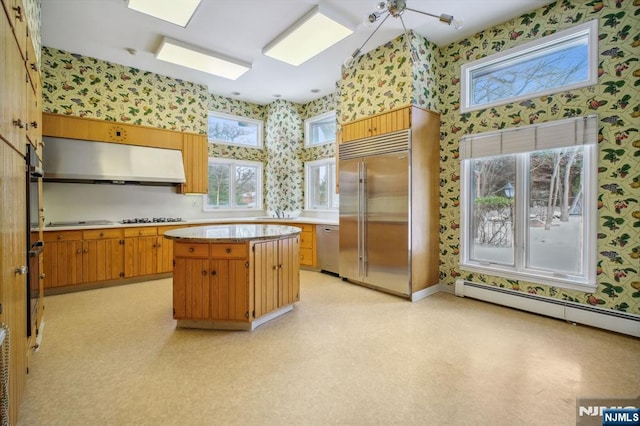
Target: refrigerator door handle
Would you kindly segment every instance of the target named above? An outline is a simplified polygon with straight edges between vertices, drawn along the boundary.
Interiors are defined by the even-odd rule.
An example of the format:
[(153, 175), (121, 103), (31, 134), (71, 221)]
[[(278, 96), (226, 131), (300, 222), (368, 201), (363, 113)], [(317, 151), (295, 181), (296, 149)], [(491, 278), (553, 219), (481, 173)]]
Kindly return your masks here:
[(367, 164), (365, 160), (362, 163), (361, 195), (362, 202), (360, 208), (361, 215), (362, 221), (361, 219), (362, 261), (362, 276), (366, 277), (368, 274), (367, 270), (368, 268), (367, 245), (368, 247), (367, 228), (368, 217), (367, 206), (368, 192), (367, 183)]

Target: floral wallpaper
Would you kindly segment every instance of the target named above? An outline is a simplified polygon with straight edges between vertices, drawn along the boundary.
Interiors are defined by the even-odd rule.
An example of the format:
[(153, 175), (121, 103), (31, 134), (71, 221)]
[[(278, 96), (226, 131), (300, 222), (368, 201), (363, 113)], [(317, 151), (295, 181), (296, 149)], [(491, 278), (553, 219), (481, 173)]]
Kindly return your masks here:
[(417, 57), (417, 61), (412, 61), (413, 70), (412, 72), (413, 76), (412, 99), (411, 104), (427, 110), (438, 112), (440, 111), (440, 106), (437, 78), (437, 64), (438, 50), (437, 46), (418, 34), (410, 32), (413, 49)]
[(265, 201), (266, 210), (273, 210), (278, 209), (286, 211), (302, 210), (304, 204), (303, 200), (304, 178), (304, 167), (302, 159), (303, 142), (303, 119), (301, 115), (302, 108), (298, 105), (284, 100), (278, 100), (266, 106), (266, 117), (265, 148), (266, 152), (265, 177), (266, 194)]
[(41, 0), (24, 0), (25, 10), (25, 14), (27, 18), (27, 23), (29, 30), (29, 35), (34, 47), (34, 49), (38, 63), (42, 62), (41, 61)]
[(359, 57), (350, 68), (342, 67), (342, 78), (339, 91), (340, 114), (337, 118), (339, 123), (345, 123), (406, 105), (411, 104), (413, 93), (413, 73), (412, 60), (408, 57), (403, 35)]
[[(638, 130), (640, 111), (638, 92), (640, 77), (638, 18), (640, 7), (631, 0), (596, 0), (590, 1), (562, 0), (440, 49), (438, 79), (441, 96), (441, 242), (441, 282), (449, 286), (459, 277), (472, 281), (575, 302), (640, 314), (640, 284), (639, 273), (640, 241), (638, 237), (640, 222), (640, 163), (640, 140)], [(592, 294), (522, 281), (509, 280), (483, 274), (465, 272), (458, 267), (460, 235), (459, 185), (460, 165), (458, 158), (459, 139), (462, 135), (561, 119), (566, 117), (587, 115), (597, 112), (599, 121), (598, 202), (599, 213), (598, 230), (597, 289)], [(599, 82), (594, 86), (527, 100), (463, 114), (459, 112), (460, 94), (460, 66), (464, 63), (501, 51), (593, 19), (599, 20)]]
[(43, 111), (47, 112), (133, 124), (187, 132), (206, 133), (208, 96), (207, 88), (204, 86), (101, 60), (43, 46), (41, 67), (43, 80)]

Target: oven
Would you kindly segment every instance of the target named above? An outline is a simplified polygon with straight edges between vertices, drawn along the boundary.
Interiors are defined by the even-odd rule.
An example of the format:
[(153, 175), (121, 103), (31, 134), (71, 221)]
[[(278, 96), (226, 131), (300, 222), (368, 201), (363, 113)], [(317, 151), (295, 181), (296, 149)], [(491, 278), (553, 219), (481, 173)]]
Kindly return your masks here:
[(44, 246), (44, 242), (40, 238), (40, 232), (38, 232), (40, 221), (40, 212), (41, 210), (39, 192), (39, 181), (43, 174), (40, 164), (40, 160), (35, 149), (31, 144), (27, 144), (27, 153), (26, 158), (27, 168), (26, 177), (27, 183), (26, 187), (27, 191), (26, 198), (26, 216), (27, 260), (28, 269), (27, 276), (27, 336), (31, 336), (33, 323), (36, 321), (38, 306), (38, 301), (40, 297), (40, 272), (41, 258)]

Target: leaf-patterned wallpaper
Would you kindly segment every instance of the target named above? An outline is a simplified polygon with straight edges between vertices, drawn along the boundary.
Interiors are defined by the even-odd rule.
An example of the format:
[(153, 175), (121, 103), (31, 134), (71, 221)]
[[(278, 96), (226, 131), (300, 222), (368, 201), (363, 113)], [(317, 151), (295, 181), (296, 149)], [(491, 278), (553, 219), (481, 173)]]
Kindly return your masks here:
[(254, 104), (208, 93), (206, 87), (109, 62), (56, 49), (44, 47), (42, 68), (43, 82), (43, 110), (48, 112), (206, 134), (208, 110), (216, 111), (261, 120), (265, 123), (263, 150), (223, 144), (209, 144), (207, 153), (211, 156), (264, 162), (265, 207), (269, 210), (277, 209), (300, 210), (303, 206), (304, 162), (334, 156), (334, 145), (304, 149), (303, 125), (306, 118), (332, 110), (336, 107), (336, 94), (330, 94), (304, 105), (298, 105), (279, 100), (269, 105)]
[(42, 62), (41, 61), (41, 10), (41, 0), (24, 0), (25, 11), (30, 39), (33, 44), (36, 57), (38, 63)]
[(207, 90), (205, 86), (160, 75), (130, 67), (47, 47), (43, 47), (41, 65), (43, 81), (43, 112), (56, 113), (182, 131), (200, 133), (206, 132), (208, 96)]
[(413, 91), (413, 78), (412, 61), (407, 55), (406, 45), (403, 35), (359, 57), (351, 67), (343, 67), (339, 91), (340, 101), (340, 113), (337, 119), (339, 123), (345, 123), (399, 107), (411, 104)]
[[(451, 286), (457, 277), (530, 293), (639, 314), (640, 302), (639, 255), (640, 199), (640, 136), (638, 129), (640, 110), (638, 91), (640, 80), (638, 17), (640, 9), (632, 0), (600, 0), (586, 1), (566, 0), (554, 3), (440, 49), (438, 82), (441, 95), (441, 242), (441, 282)], [(598, 239), (597, 289), (592, 294), (522, 281), (509, 280), (483, 274), (465, 272), (458, 268), (460, 235), (459, 185), (460, 165), (458, 158), (459, 139), (462, 135), (561, 119), (566, 117), (597, 113), (599, 118)], [(594, 86), (461, 114), (459, 110), (460, 96), (460, 66), (464, 63), (501, 51), (593, 19), (599, 20), (599, 82)]]

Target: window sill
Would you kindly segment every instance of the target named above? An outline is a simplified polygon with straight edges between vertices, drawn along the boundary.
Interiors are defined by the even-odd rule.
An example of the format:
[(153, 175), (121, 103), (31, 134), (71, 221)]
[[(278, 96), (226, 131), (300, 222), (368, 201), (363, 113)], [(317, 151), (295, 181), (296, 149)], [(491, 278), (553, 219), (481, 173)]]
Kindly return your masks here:
[(550, 276), (523, 272), (519, 272), (504, 268), (502, 268), (498, 265), (485, 266), (480, 264), (460, 263), (460, 268), (465, 271), (480, 273), (487, 275), (491, 275), (514, 280), (520, 280), (535, 284), (539, 284), (590, 293), (596, 290), (596, 283), (592, 281), (579, 281), (575, 279)]

